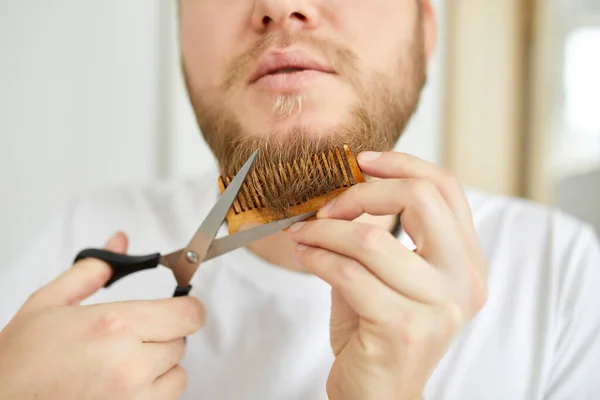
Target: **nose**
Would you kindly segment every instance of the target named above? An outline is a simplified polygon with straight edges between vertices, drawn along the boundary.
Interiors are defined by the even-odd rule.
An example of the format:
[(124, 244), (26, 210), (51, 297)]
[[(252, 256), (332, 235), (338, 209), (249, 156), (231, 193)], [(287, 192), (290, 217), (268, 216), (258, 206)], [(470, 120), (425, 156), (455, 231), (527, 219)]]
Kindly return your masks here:
[(269, 30), (274, 30), (279, 29), (292, 31), (297, 30), (315, 29), (318, 25), (318, 12), (315, 6), (309, 0), (255, 0), (254, 8), (252, 16), (252, 26), (258, 33), (263, 33)]

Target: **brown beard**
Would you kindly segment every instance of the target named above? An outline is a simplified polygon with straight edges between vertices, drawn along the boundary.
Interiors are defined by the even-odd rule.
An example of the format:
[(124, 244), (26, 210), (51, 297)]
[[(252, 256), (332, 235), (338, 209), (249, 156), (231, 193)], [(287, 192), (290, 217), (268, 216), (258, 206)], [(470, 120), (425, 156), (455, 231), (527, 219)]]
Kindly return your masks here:
[[(422, 89), (426, 82), (426, 59), (421, 25), (417, 23), (412, 42), (405, 53), (399, 56), (396, 77), (374, 73), (366, 80), (361, 78), (356, 57), (353, 52), (335, 43), (305, 35), (283, 36), (279, 34), (265, 35), (254, 48), (231, 61), (219, 92), (224, 97), (220, 102), (204, 93), (194, 93), (184, 62), (183, 71), (188, 91), (202, 134), (218, 162), (223, 175), (234, 176), (256, 149), (260, 150), (254, 166), (268, 172), (275, 172), (280, 165), (308, 158), (348, 144), (354, 155), (366, 150), (379, 151), (389, 151), (393, 148), (417, 107)], [(284, 47), (293, 43), (304, 43), (322, 52), (341, 79), (345, 79), (354, 89), (360, 100), (352, 111), (350, 122), (324, 133), (304, 128), (298, 128), (283, 135), (275, 131), (256, 133), (247, 131), (227, 103), (227, 99), (244, 89), (258, 59), (274, 44)], [(273, 181), (272, 190), (260, 191), (261, 200), (276, 219), (287, 217), (290, 206), (297, 204), (302, 199), (318, 197), (337, 188), (338, 181), (317, 178), (308, 173), (288, 181)], [(283, 95), (277, 112), (282, 115), (290, 113), (296, 103), (301, 108), (301, 99)]]

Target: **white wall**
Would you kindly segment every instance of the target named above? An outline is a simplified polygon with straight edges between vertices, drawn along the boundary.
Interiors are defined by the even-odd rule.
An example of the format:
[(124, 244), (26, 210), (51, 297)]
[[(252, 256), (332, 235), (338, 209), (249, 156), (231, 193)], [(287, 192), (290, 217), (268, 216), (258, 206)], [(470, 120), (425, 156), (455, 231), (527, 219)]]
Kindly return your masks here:
[[(0, 248), (5, 262), (21, 252), (31, 234), (73, 194), (97, 187), (119, 183), (145, 181), (168, 175), (189, 175), (205, 169), (214, 162), (199, 134), (186, 98), (176, 59), (174, 3), (162, 0), (1, 0), (0, 5)], [(443, 78), (439, 56), (432, 67), (432, 75), (418, 114), (398, 148), (436, 162), (440, 159)], [(443, 42), (439, 54), (443, 54), (445, 46)]]
[(154, 178), (157, 173), (157, 148), (162, 117), (157, 111), (160, 97), (159, 42), (158, 5), (161, 0), (59, 0), (1, 0), (0, 5), (0, 186), (1, 190), (0, 225), (0, 250), (5, 261), (20, 251), (28, 238), (64, 200), (76, 192), (101, 185)]

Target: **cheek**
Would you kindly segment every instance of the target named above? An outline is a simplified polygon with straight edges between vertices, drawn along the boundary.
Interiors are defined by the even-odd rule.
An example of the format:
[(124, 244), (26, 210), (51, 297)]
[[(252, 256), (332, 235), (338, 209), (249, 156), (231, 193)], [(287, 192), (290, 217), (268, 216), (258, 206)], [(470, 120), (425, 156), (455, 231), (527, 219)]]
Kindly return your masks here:
[[(218, 86), (227, 62), (226, 56), (234, 52), (234, 46), (236, 42), (234, 26), (240, 26), (240, 21), (231, 20), (242, 13), (238, 12), (224, 12), (223, 7), (218, 7), (218, 1), (206, 1), (202, 2), (189, 0), (183, 0), (181, 7), (180, 36), (182, 57), (190, 82), (194, 89), (204, 91)], [(220, 15), (220, 18), (214, 18), (214, 15)]]
[(360, 56), (361, 61), (366, 71), (377, 71), (387, 75), (395, 73), (398, 59), (402, 54), (407, 53), (408, 48), (414, 39), (415, 25), (417, 21), (417, 9), (415, 0), (372, 0), (368, 2), (361, 0), (352, 0), (352, 6), (346, 7), (345, 24), (346, 36), (354, 49)]

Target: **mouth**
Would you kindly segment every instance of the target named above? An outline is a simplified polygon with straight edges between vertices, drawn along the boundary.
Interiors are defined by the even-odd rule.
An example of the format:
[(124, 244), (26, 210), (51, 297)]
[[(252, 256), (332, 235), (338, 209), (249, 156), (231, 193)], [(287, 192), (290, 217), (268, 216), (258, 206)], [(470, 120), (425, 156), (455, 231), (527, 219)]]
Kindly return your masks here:
[(273, 52), (269, 53), (260, 60), (249, 82), (251, 84), (257, 83), (265, 78), (274, 77), (277, 79), (294, 76), (298, 77), (303, 76), (307, 77), (319, 74), (336, 74), (331, 68), (321, 63), (302, 52), (296, 51), (294, 52)]

